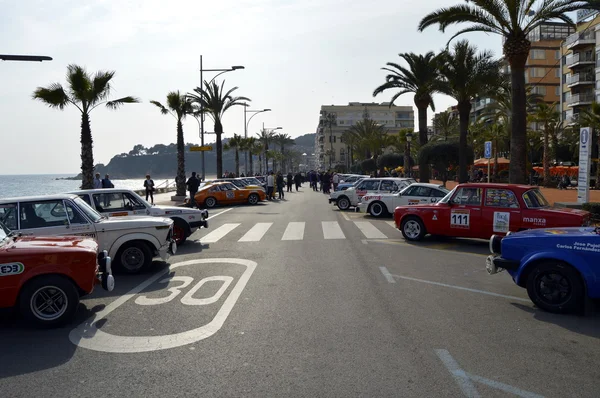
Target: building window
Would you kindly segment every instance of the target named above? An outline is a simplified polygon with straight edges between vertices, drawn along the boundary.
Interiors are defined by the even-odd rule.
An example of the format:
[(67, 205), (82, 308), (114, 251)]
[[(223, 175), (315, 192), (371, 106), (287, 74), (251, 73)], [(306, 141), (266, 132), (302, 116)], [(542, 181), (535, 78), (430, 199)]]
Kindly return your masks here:
[(532, 89), (532, 93), (540, 95), (546, 95), (546, 87), (542, 86), (534, 86)]
[(561, 74), (560, 68), (555, 68), (555, 77), (560, 78)]
[(530, 53), (531, 59), (541, 59), (539, 60), (546, 59), (546, 57), (545, 50), (533, 49)]
[(555, 53), (555, 60), (560, 60), (561, 58), (561, 54), (560, 50), (556, 50)]
[(555, 88), (555, 95), (560, 97), (561, 93), (561, 88), (562, 87), (558, 86), (556, 87)]
[(530, 71), (530, 76), (532, 77), (536, 77), (540, 78), (545, 76), (546, 71), (545, 68), (531, 68)]

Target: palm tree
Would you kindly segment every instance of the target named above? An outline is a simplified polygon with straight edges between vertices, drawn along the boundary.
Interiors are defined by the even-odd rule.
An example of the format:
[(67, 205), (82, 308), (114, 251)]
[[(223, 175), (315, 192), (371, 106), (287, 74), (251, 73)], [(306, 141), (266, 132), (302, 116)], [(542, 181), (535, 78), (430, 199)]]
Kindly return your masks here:
[(494, 159), (493, 174), (493, 180), (498, 181), (498, 164), (499, 152), (506, 150), (506, 142), (508, 139), (508, 134), (507, 125), (500, 123), (494, 123), (491, 119), (481, 118), (479, 120), (470, 126), (470, 130), (473, 136), (472, 139), (474, 143), (477, 142), (481, 144), (486, 141), (491, 141)]
[[(408, 93), (415, 93), (414, 102), (418, 111), (419, 141), (421, 145), (425, 145), (428, 141), (427, 130), (427, 108), (431, 107), (432, 111), (436, 111), (433, 100), (433, 94), (439, 92), (441, 87), (441, 79), (439, 71), (440, 63), (439, 57), (432, 52), (429, 52), (424, 55), (419, 55), (412, 53), (402, 53), (398, 55), (408, 64), (408, 68), (395, 63), (386, 63), (391, 68), (381, 68), (391, 73), (386, 76), (386, 82), (375, 89), (373, 93), (373, 97), (388, 89), (400, 89), (390, 100), (390, 107), (394, 102), (399, 96)], [(428, 165), (420, 165), (420, 182), (429, 182), (429, 169)]]
[(267, 129), (262, 129), (259, 133), (257, 133), (258, 137), (258, 141), (261, 145), (264, 154), (265, 166), (265, 173), (268, 173), (269, 144), (272, 140), (274, 136), (274, 132), (266, 130)]
[(441, 53), (444, 61), (440, 69), (441, 73), (445, 79), (442, 91), (457, 100), (457, 107), (459, 115), (460, 132), (459, 141), (459, 183), (468, 182), (467, 157), (467, 136), (472, 106), (472, 102), (477, 97), (488, 92), (495, 91), (499, 84), (499, 62), (494, 60), (491, 52), (485, 51), (477, 53), (477, 47), (471, 45), (464, 39), (456, 43), (451, 51)]
[[(365, 158), (370, 158), (371, 156), (376, 163), (378, 158), (385, 148), (391, 145), (391, 138), (387, 133), (384, 126), (371, 119), (364, 119), (359, 121), (348, 130), (359, 138), (360, 140), (359, 148), (363, 150), (365, 154)], [(383, 168), (379, 171), (383, 172)]]
[[(259, 140), (253, 137), (256, 140), (250, 150), (251, 154), (254, 155), (258, 156), (259, 172), (260, 175), (262, 175), (262, 164), (263, 146)], [(253, 167), (252, 170), (253, 172)]]
[(168, 114), (174, 117), (177, 122), (177, 179), (176, 184), (178, 196), (186, 196), (185, 173), (185, 147), (182, 121), (185, 120), (186, 116), (194, 114), (195, 110), (189, 98), (178, 91), (172, 91), (167, 94), (167, 98), (166, 107), (157, 101), (149, 101), (159, 108), (162, 114)]
[(224, 88), (225, 80), (219, 85), (215, 80), (210, 83), (205, 81), (203, 86), (207, 88), (198, 87), (194, 89), (195, 94), (188, 94), (192, 101), (200, 106), (213, 119), (216, 138), (217, 178), (221, 178), (223, 170), (222, 163), (222, 141), (223, 127), (222, 122), (223, 116), (227, 110), (234, 106), (242, 106), (251, 101), (249, 98), (241, 96), (235, 97), (231, 94), (239, 88), (235, 87), (225, 92)]
[[(531, 32), (542, 23), (558, 19), (571, 25), (575, 25), (567, 13), (583, 8), (586, 1), (570, 0), (546, 0), (538, 2), (534, 0), (474, 0), (467, 3), (437, 10), (424, 17), (419, 24), (418, 30), (422, 31), (431, 25), (439, 25), (439, 29), (443, 32), (451, 25), (469, 23), (470, 25), (451, 36), (450, 41), (462, 34), (469, 32), (482, 32), (498, 34), (504, 38), (503, 52), (510, 65), (511, 71), (512, 93), (511, 144), (511, 160), (509, 170), (509, 182), (514, 183), (525, 183), (527, 178), (527, 140), (526, 136), (527, 126), (525, 71), (525, 65), (528, 58), (532, 42), (527, 38)], [(536, 2), (538, 7), (534, 9)]]
[(550, 166), (550, 162), (553, 157), (550, 148), (550, 139), (556, 129), (557, 124), (560, 123), (560, 115), (556, 108), (556, 103), (550, 105), (542, 101), (537, 104), (536, 112), (531, 114), (531, 120), (542, 125), (543, 158), (543, 177), (545, 186), (550, 187), (551, 185)]
[(80, 134), (81, 152), (82, 189), (93, 189), (93, 172), (94, 168), (93, 149), (93, 142), (90, 123), (90, 112), (100, 105), (105, 105), (109, 109), (116, 110), (123, 104), (141, 102), (137, 98), (130, 96), (123, 97), (112, 101), (108, 101), (112, 89), (111, 81), (115, 75), (115, 71), (99, 71), (92, 77), (82, 66), (72, 64), (67, 67), (67, 90), (59, 83), (53, 83), (46, 87), (38, 87), (34, 92), (32, 97), (43, 102), (50, 107), (62, 110), (69, 105), (75, 106), (81, 112), (81, 130)]
[[(600, 158), (600, 103), (594, 102), (589, 109), (585, 110), (579, 114), (579, 123), (581, 126), (593, 128), (596, 132), (597, 145), (598, 153), (598, 157)], [(600, 189), (600, 159), (599, 159), (596, 165), (596, 180), (595, 185), (596, 189)], [(577, 134), (578, 139), (574, 142), (579, 142), (579, 134)]]
[(437, 114), (433, 120), (433, 124), (434, 130), (439, 134), (433, 137), (437, 137), (437, 139), (447, 141), (449, 137), (453, 136), (459, 132), (459, 124), (458, 119), (452, 112), (444, 111)]
[(223, 150), (229, 150), (233, 149), (235, 152), (235, 174), (238, 178), (240, 174), (239, 171), (239, 152), (243, 147), (244, 143), (244, 139), (241, 135), (234, 134), (233, 138), (229, 139), (225, 145)]
[(242, 144), (243, 151), (244, 151), (248, 153), (249, 163), (249, 168), (246, 172), (247, 176), (250, 176), (254, 174), (253, 161), (254, 152), (254, 148), (256, 145), (257, 139), (254, 137), (248, 137), (243, 140), (243, 146)]
[[(295, 141), (287, 134), (283, 133), (278, 134), (274, 135), (273, 140), (280, 148), (281, 153), (285, 158), (285, 146), (290, 145), (295, 145)], [(282, 169), (284, 165), (282, 163)], [(282, 170), (283, 171), (281, 172), (286, 171), (288, 170)]]

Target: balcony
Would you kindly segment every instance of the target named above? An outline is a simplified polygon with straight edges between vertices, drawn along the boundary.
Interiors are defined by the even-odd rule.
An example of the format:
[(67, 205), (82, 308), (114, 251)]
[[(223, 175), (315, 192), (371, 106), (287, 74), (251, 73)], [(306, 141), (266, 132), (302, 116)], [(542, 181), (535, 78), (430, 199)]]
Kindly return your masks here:
[(583, 93), (581, 94), (575, 94), (570, 97), (567, 102), (568, 106), (571, 107), (586, 105), (591, 105), (594, 100), (594, 96), (593, 93)]
[(595, 58), (593, 54), (589, 53), (575, 53), (577, 54), (570, 55), (566, 57), (566, 66), (570, 68), (574, 68), (578, 66), (585, 65), (591, 65), (595, 64)]
[(566, 82), (569, 88), (574, 87), (580, 85), (593, 85), (595, 82), (595, 78), (594, 74), (590, 73), (580, 73), (567, 77)]
[(578, 32), (566, 38), (566, 45), (567, 49), (572, 49), (584, 46), (591, 45), (595, 45), (595, 32), (583, 31), (585, 32)]

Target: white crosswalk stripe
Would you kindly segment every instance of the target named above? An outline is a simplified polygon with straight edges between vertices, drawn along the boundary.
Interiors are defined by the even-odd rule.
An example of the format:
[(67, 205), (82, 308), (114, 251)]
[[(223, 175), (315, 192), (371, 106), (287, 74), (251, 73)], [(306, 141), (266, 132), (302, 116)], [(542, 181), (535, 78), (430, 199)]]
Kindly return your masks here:
[(258, 223), (253, 226), (244, 236), (237, 241), (239, 242), (255, 242), (260, 241), (265, 234), (273, 224), (272, 222), (270, 223)]
[(322, 227), (324, 239), (344, 239), (346, 238), (338, 222), (336, 221), (322, 221)]
[(354, 223), (360, 230), (367, 239), (387, 239), (387, 236), (384, 234), (372, 224), (367, 221), (355, 221)]
[(203, 243), (214, 243), (218, 241), (230, 232), (240, 225), (240, 223), (227, 223), (214, 230), (209, 233), (199, 240)]
[(396, 228), (395, 221), (386, 221), (387, 224), (394, 228)]
[(305, 227), (305, 222), (290, 222), (286, 228), (286, 229), (281, 240), (287, 241), (288, 240), (303, 240)]

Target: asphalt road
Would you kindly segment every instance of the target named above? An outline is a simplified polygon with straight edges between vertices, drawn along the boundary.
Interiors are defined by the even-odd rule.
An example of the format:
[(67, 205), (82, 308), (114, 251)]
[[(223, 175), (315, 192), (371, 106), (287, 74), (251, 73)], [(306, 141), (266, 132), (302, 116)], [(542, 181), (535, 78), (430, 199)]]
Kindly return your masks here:
[(459, 240), (429, 241), (419, 244), (407, 244), (390, 224), (391, 219), (377, 220), (350, 212), (341, 213), (327, 203), (326, 195), (306, 189), (287, 194), (285, 200), (211, 211), (210, 229), (197, 232), (167, 263), (156, 262), (151, 270), (139, 276), (117, 276), (117, 288), (110, 294), (99, 290), (82, 301), (76, 320), (68, 327), (47, 331), (29, 329), (18, 319), (7, 317), (0, 319), (0, 397), (87, 397), (92, 396), (115, 397), (241, 396), (256, 397), (479, 397), (598, 397), (600, 393), (600, 316), (558, 316), (539, 311), (505, 273), (489, 276), (484, 269), (487, 242)]

